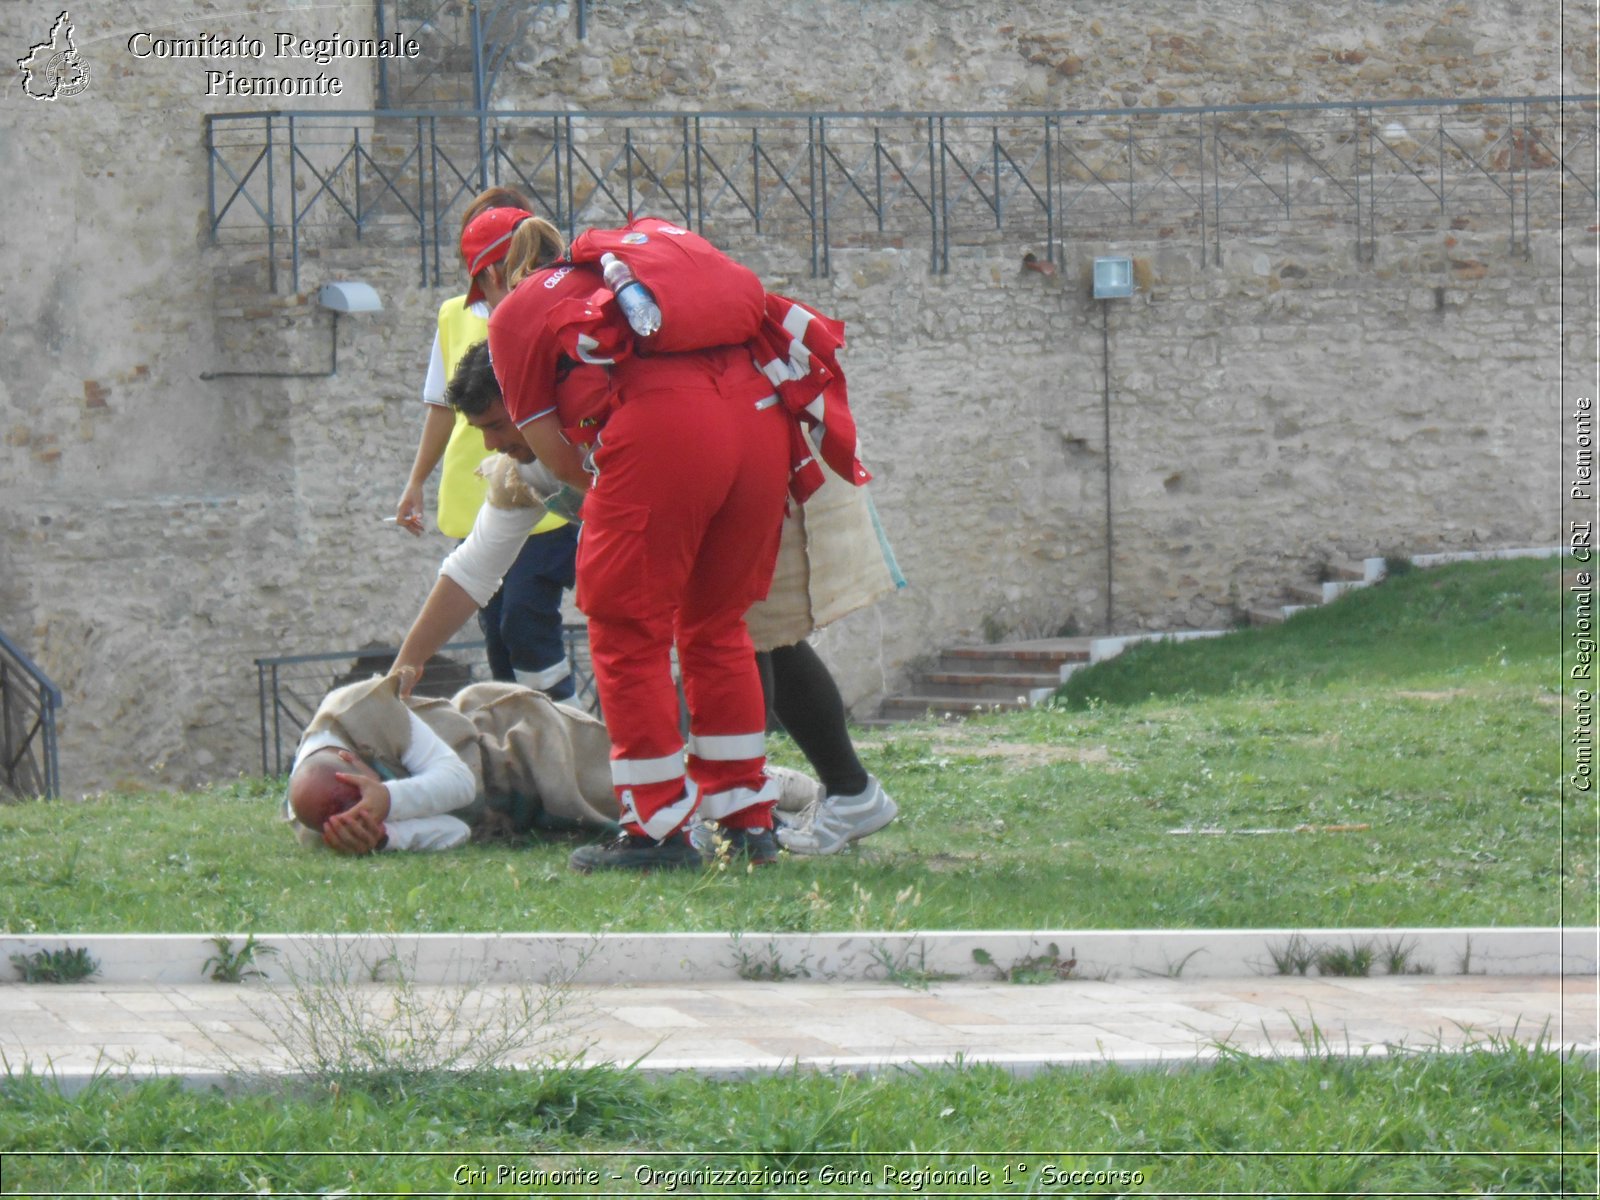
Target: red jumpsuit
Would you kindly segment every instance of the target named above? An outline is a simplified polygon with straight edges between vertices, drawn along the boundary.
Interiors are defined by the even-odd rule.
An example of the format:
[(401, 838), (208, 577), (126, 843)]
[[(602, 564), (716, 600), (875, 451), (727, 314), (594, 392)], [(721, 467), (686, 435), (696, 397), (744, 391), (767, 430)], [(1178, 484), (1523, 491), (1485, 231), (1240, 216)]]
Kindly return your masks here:
[[(743, 614), (770, 586), (786, 497), (792, 421), (744, 346), (657, 356), (632, 356), (613, 305), (590, 268), (565, 267), (526, 278), (495, 311), (490, 323), (489, 349), (510, 417), (519, 425), (555, 410), (570, 438), (585, 417), (594, 433), (596, 479), (586, 500), (577, 561), (577, 603), (589, 620), (591, 654), (611, 743), (613, 781), (627, 830), (662, 840), (684, 825), (696, 809), (727, 827), (769, 827), (776, 790), (764, 774), (765, 703)], [(580, 367), (557, 386), (566, 359), (614, 364), (604, 400)], [(690, 739), (683, 743), (670, 657), (675, 644), (690, 715)]]

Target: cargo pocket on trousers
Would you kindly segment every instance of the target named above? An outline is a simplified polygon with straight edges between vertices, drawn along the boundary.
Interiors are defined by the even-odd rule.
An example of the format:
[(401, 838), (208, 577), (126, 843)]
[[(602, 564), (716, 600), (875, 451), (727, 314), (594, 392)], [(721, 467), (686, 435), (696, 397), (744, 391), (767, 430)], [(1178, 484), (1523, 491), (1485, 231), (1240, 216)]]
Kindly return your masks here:
[(623, 501), (594, 490), (585, 499), (576, 563), (577, 584), (575, 598), (578, 608), (589, 617), (612, 618), (637, 618), (647, 613), (655, 593), (651, 583), (648, 527), (650, 507)]

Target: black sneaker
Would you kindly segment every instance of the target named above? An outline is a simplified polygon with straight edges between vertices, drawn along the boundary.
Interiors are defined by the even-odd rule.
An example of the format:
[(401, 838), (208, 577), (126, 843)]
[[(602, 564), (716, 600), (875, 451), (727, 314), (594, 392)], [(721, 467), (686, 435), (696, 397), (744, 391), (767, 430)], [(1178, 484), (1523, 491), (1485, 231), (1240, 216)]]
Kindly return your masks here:
[(717, 833), (716, 847), (719, 855), (725, 851), (730, 858), (741, 858), (756, 866), (771, 865), (777, 861), (781, 849), (773, 829), (732, 829), (720, 828)]
[(599, 870), (630, 870), (644, 872), (681, 869), (698, 869), (702, 864), (701, 857), (690, 842), (686, 831), (680, 830), (661, 841), (624, 832), (613, 841), (580, 847), (569, 856), (569, 866), (582, 874)]

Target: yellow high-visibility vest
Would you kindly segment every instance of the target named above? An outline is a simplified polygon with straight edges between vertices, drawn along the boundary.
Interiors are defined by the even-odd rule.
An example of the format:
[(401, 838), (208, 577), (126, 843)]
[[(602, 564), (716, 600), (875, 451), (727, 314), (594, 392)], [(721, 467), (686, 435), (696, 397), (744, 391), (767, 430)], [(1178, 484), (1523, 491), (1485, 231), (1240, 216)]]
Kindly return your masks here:
[[(455, 412), (452, 432), (442, 457), (436, 521), (440, 531), (453, 538), (465, 538), (470, 532), (487, 492), (487, 481), (475, 473), (478, 466), (489, 454), (480, 431), (470, 425), (460, 412)], [(460, 295), (447, 300), (440, 306), (437, 322), (439, 344), (447, 382), (453, 376), (457, 366), (468, 349), (487, 338), (487, 321), (473, 313)], [(544, 533), (566, 524), (562, 518), (548, 513), (532, 530), (533, 535)]]

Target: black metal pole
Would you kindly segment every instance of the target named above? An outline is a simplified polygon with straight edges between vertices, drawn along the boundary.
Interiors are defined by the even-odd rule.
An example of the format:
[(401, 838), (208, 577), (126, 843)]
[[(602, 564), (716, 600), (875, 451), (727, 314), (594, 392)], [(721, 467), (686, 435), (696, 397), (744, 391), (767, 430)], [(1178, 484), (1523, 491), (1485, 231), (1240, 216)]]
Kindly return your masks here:
[(1111, 413), (1111, 387), (1109, 363), (1109, 301), (1101, 300), (1102, 318), (1103, 402), (1103, 432), (1105, 459), (1105, 546), (1106, 602), (1105, 626), (1107, 634), (1114, 633), (1114, 550), (1113, 531)]

